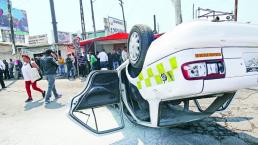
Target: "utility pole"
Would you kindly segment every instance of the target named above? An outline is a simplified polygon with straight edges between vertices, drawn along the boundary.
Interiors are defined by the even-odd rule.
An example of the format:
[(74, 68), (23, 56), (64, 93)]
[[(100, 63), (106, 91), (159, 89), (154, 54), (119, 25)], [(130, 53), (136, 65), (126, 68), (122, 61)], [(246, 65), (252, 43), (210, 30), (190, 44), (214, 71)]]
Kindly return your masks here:
[(120, 4), (122, 11), (124, 24), (124, 28), (125, 32), (127, 32), (126, 23), (125, 17), (123, 3), (124, 5), (123, 0), (117, 0), (121, 3)]
[(54, 1), (53, 0), (49, 0), (50, 4), (51, 13), (52, 19), (53, 30), (54, 34), (54, 39), (56, 45), (58, 42), (58, 38), (57, 25), (55, 12)]
[(9, 22), (10, 26), (9, 24), (11, 33), (12, 44), (13, 54), (17, 53), (16, 52), (16, 50), (15, 37), (13, 23), (12, 10), (12, 6), (10, 0), (7, 1), (8, 5), (8, 9), (9, 17)]
[(238, 17), (238, 0), (235, 0), (235, 4), (234, 17), (234, 21), (237, 21)]
[(195, 17), (194, 19), (195, 15), (195, 5), (193, 3), (192, 10), (192, 18), (194, 21)]
[[(96, 32), (95, 19), (94, 14), (93, 1), (94, 0), (90, 0), (91, 6), (92, 19), (94, 32), (94, 37), (96, 38), (97, 37)], [(94, 47), (95, 55), (97, 53), (96, 44), (94, 41)]]
[(154, 24), (154, 28), (153, 33), (156, 34), (157, 34), (157, 26), (156, 19), (156, 15), (153, 15)]
[(91, 6), (92, 19), (93, 23), (94, 35), (95, 39), (96, 37), (96, 29), (95, 22), (94, 11), (93, 4), (93, 0), (90, 0)]
[(84, 13), (82, 0), (79, 0), (80, 4), (80, 11), (81, 21), (82, 35), (82, 39), (85, 40), (86, 38), (86, 31), (85, 26)]
[(171, 0), (174, 5), (175, 13), (176, 21), (176, 25), (178, 25), (182, 23), (182, 17), (181, 4), (181, 0)]

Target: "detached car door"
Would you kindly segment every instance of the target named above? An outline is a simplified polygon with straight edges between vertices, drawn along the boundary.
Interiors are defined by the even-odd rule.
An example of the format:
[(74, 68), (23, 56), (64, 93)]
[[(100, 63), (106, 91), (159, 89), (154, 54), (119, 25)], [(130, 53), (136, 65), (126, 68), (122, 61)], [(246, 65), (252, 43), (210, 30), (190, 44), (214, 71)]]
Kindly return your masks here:
[(124, 128), (124, 123), (122, 110), (121, 99), (119, 80), (118, 75), (116, 71), (94, 71), (87, 76), (86, 85), (83, 91), (74, 97), (71, 101), (69, 113), (73, 120), (79, 123), (84, 127), (88, 129), (97, 134), (106, 133)]

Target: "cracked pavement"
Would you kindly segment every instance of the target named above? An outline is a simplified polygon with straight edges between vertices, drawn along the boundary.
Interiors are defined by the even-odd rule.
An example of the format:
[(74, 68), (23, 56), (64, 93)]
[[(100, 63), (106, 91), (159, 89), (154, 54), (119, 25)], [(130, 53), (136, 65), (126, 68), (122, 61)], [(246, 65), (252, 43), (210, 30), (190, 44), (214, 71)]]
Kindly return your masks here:
[[(245, 89), (238, 91), (232, 103), (226, 111), (215, 113), (209, 118), (196, 122), (170, 128), (150, 128), (137, 125), (130, 123), (125, 117), (125, 128), (117, 132), (101, 135), (97, 135), (85, 129), (67, 117), (68, 102), (71, 98), (82, 90), (84, 85), (80, 80), (73, 81), (63, 80), (57, 80), (57, 89), (61, 91), (63, 96), (60, 100), (54, 101), (48, 106), (44, 105), (40, 94), (33, 92), (34, 102), (25, 104), (26, 95), (23, 81), (18, 81), (11, 85), (6, 89), (0, 91), (0, 145), (69, 145), (73, 144), (80, 145), (92, 144), (101, 145), (135, 145), (139, 144), (154, 145), (213, 145), (258, 145), (258, 91), (254, 89)], [(38, 84), (43, 88), (47, 87), (46, 81), (42, 81)]]

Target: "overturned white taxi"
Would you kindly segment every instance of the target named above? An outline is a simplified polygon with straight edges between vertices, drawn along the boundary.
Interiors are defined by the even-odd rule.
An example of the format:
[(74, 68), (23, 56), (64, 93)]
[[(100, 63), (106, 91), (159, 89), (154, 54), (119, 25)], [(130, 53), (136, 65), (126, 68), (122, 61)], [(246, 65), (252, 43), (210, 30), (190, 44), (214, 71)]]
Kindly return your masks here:
[[(133, 27), (130, 33), (128, 42), (129, 56), (129, 60), (121, 65), (116, 71), (97, 71), (93, 72), (88, 76), (86, 86), (84, 90), (72, 99), (69, 114), (72, 118), (87, 128), (96, 133), (105, 133), (123, 128), (123, 112), (130, 121), (142, 125), (152, 127), (163, 127), (179, 125), (185, 123), (202, 119), (209, 116), (217, 111), (223, 111), (228, 107), (234, 96), (237, 90), (258, 85), (258, 26), (256, 25), (227, 22), (214, 22), (198, 21), (179, 25), (172, 31), (166, 33), (155, 40), (152, 31), (149, 27), (142, 25), (137, 25)], [(121, 111), (122, 126), (102, 131), (98, 130), (98, 123), (93, 109), (110, 104), (117, 104)], [(89, 114), (82, 111), (89, 108), (93, 113), (95, 123), (95, 127), (90, 127), (86, 121), (77, 117), (76, 112), (85, 115), (89, 117)], [(199, 99), (214, 98), (214, 101), (207, 107), (203, 108), (199, 101)], [(190, 100), (194, 102), (196, 109), (192, 109), (189, 105)]]

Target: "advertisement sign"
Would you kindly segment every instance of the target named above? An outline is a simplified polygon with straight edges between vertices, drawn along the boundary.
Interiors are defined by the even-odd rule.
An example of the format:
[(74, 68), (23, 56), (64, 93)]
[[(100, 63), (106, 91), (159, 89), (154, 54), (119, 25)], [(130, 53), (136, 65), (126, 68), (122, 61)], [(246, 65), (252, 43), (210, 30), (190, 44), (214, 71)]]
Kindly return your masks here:
[[(11, 31), (9, 30), (1, 30), (0, 33), (1, 36), (0, 41), (7, 42), (11, 42), (12, 41), (11, 36)], [(17, 43), (25, 44), (25, 35), (20, 35), (16, 34), (15, 37), (16, 44)]]
[[(27, 16), (26, 11), (14, 8), (12, 9), (13, 23), (15, 33), (20, 35), (24, 35), (29, 33), (28, 24)], [(8, 15), (8, 11), (7, 0), (0, 0), (0, 27), (1, 29), (10, 30), (9, 24), (10, 26)]]
[(109, 34), (113, 34), (121, 32), (125, 32), (124, 27), (124, 21), (116, 18), (110, 17), (106, 18), (104, 18), (104, 21), (105, 29), (108, 33)]
[(74, 38), (73, 36), (73, 43), (72, 41), (73, 46), (75, 49), (75, 54), (76, 56), (80, 56), (82, 52), (81, 51), (80, 40), (81, 40), (79, 36), (75, 36)]
[(58, 42), (62, 44), (71, 43), (71, 34), (67, 32), (64, 32), (58, 31)]
[(18, 9), (13, 8), (12, 10), (13, 20), (14, 25), (14, 29), (17, 35), (18, 34), (28, 34), (29, 32), (28, 24), (27, 15), (26, 11)]
[(9, 28), (8, 11), (8, 9), (7, 0), (0, 0), (0, 28)]
[(29, 36), (28, 41), (29, 45), (47, 45), (48, 43), (48, 39), (47, 34), (45, 34), (41, 35)]

